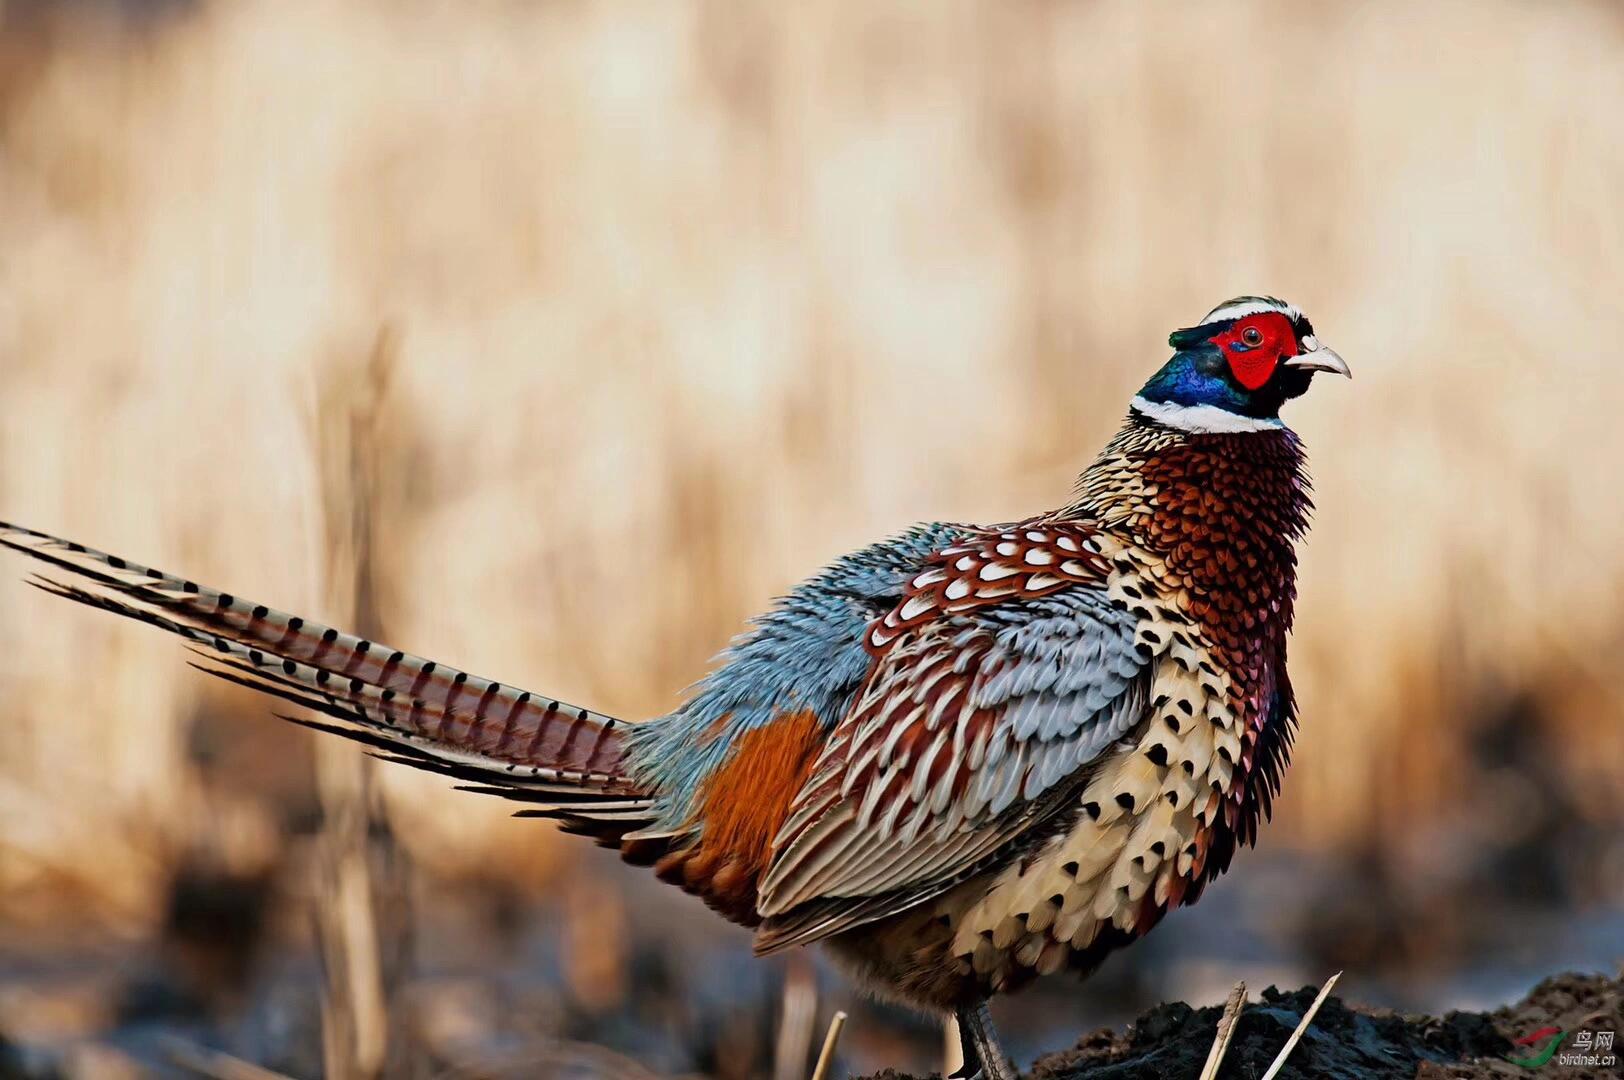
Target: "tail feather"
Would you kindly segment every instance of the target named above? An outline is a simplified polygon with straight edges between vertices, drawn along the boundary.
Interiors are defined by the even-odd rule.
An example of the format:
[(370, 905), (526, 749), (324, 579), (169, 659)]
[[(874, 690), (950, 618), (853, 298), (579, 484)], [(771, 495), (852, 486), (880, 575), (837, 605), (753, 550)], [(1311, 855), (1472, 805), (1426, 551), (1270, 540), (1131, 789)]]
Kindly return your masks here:
[(51, 594), (152, 625), (190, 641), (200, 670), (337, 720), (336, 724), (293, 715), (285, 719), (360, 742), (374, 755), (461, 780), (473, 790), (539, 804), (524, 815), (558, 817), (579, 831), (621, 832), (651, 819), (652, 798), (624, 773), (624, 725), (612, 717), (480, 677), (297, 617), (56, 537), (0, 522), (0, 544), (70, 574), (78, 581), (35, 575), (30, 582)]

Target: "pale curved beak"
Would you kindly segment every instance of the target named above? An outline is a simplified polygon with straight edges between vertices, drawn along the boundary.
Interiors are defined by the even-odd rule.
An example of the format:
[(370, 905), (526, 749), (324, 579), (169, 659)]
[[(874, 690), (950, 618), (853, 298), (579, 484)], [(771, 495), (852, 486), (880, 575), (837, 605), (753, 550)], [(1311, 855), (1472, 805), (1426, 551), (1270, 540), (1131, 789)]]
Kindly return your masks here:
[(1281, 362), (1282, 366), (1335, 373), (1351, 379), (1351, 372), (1347, 364), (1339, 354), (1327, 347), (1321, 346), (1313, 335), (1303, 338), (1302, 345), (1305, 351), (1293, 357), (1286, 358)]

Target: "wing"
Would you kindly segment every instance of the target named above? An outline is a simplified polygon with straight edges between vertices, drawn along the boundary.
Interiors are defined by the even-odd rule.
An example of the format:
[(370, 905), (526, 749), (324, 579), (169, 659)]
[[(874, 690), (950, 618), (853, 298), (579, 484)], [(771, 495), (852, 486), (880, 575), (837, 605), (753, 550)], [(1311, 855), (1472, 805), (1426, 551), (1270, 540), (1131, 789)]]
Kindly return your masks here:
[(835, 731), (776, 839), (774, 860), (762, 884), (760, 951), (771, 951), (823, 937), (917, 903), (1002, 858), (1065, 805), (1090, 762), (1141, 719), (1147, 659), (1135, 647), (1136, 617), (1112, 604), (1104, 592), (1108, 566), (1082, 524), (1044, 523), (980, 536), (940, 551), (910, 583), (900, 603), (870, 628), (867, 645), (874, 657), (868, 677)]

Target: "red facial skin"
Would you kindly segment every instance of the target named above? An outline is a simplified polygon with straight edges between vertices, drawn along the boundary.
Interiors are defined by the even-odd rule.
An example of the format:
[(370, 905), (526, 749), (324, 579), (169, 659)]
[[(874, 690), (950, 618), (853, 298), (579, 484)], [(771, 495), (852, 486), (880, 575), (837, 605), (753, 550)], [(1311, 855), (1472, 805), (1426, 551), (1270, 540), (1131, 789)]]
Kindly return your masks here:
[[(1259, 390), (1272, 378), (1282, 358), (1298, 355), (1298, 345), (1292, 325), (1286, 316), (1272, 311), (1243, 317), (1227, 330), (1213, 338), (1212, 342), (1220, 348), (1236, 380), (1248, 390)], [(1251, 345), (1246, 339), (1248, 329), (1257, 331), (1261, 338), (1259, 344)]]

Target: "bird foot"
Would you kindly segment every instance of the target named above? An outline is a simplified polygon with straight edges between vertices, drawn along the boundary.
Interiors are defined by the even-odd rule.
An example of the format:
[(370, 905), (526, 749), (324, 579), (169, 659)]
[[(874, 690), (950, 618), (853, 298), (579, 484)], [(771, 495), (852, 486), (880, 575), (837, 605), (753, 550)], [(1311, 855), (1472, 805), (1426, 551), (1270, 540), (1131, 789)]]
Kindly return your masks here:
[(984, 1001), (974, 1006), (962, 1008), (957, 1013), (964, 1063), (963, 1068), (952, 1076), (963, 1080), (1021, 1080), (1003, 1051), (992, 1024), (990, 1013)]

